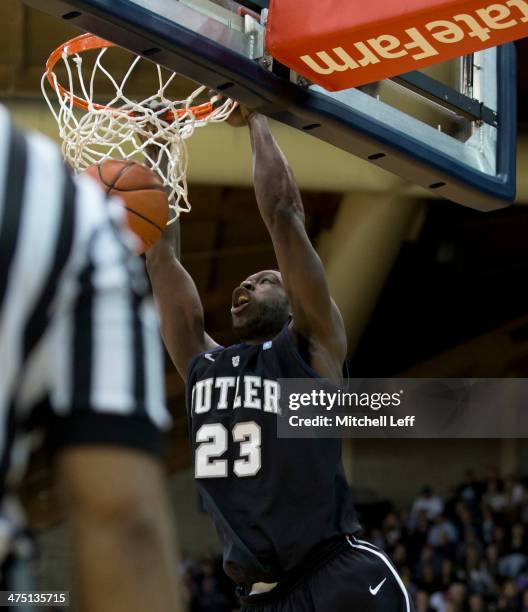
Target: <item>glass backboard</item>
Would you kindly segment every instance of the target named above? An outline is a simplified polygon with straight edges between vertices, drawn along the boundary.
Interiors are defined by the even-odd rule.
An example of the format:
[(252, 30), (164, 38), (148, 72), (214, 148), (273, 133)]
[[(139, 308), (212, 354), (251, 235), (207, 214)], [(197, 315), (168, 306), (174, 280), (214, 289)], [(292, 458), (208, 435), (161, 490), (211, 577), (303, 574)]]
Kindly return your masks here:
[(514, 45), (506, 45), (367, 86), (338, 92), (330, 92), (310, 83), (273, 59), (265, 49), (266, 1), (236, 2), (228, 0), (23, 0), (28, 4), (72, 23), (226, 95), (268, 116), (334, 145), (432, 191), (437, 195), (475, 209), (492, 210), (511, 203), (515, 197), (516, 109), (516, 66)]

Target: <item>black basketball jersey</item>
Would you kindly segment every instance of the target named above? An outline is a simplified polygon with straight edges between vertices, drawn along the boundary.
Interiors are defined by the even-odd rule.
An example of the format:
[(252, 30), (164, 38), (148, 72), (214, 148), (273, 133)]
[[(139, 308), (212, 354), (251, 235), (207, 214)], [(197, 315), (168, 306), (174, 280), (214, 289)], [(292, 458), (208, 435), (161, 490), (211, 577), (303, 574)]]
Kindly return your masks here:
[(258, 345), (239, 344), (197, 355), (189, 364), (187, 400), (196, 481), (204, 509), (212, 516), (224, 547), (224, 570), (238, 584), (280, 581), (284, 574), (299, 565), (315, 548), (339, 534), (356, 532), (359, 528), (342, 467), (340, 439), (278, 439), (277, 432), (279, 378), (317, 377), (316, 373), (303, 361), (286, 326), (274, 339)]

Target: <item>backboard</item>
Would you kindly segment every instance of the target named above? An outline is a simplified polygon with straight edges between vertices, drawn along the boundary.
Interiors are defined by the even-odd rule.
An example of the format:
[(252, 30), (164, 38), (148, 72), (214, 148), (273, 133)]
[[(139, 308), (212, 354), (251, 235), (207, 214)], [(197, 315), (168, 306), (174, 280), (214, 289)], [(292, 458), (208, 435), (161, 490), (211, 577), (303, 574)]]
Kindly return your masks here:
[(23, 0), (28, 4), (55, 15), (226, 95), (268, 116), (334, 145), (432, 191), (437, 195), (475, 209), (492, 210), (511, 203), (515, 197), (516, 105), (516, 67), (514, 47), (508, 44), (429, 68), (423, 72), (414, 72), (357, 89), (329, 92), (307, 81), (273, 59), (265, 49), (265, 1), (195, 0)]

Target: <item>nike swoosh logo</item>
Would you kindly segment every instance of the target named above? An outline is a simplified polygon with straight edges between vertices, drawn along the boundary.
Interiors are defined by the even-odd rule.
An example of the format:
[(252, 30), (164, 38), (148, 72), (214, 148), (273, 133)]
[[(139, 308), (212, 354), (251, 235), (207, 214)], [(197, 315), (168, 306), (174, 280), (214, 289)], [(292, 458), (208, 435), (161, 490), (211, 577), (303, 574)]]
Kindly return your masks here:
[(215, 362), (215, 360), (211, 354), (205, 354), (204, 357), (208, 360), (212, 362)]
[(384, 578), (375, 588), (369, 587), (369, 592), (370, 590), (371, 595), (376, 596), (386, 581), (387, 579), (388, 578)]

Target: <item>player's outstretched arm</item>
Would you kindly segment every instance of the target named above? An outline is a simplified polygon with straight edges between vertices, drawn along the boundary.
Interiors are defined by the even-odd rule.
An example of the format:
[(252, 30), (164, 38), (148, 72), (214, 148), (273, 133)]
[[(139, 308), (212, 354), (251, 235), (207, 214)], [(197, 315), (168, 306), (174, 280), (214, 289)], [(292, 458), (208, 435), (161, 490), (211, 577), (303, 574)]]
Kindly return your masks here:
[(316, 350), (322, 347), (326, 354), (323, 361), (331, 361), (328, 369), (340, 376), (342, 363), (346, 355), (346, 335), (342, 318), (330, 295), (323, 266), (306, 233), (304, 211), (299, 190), (287, 161), (271, 132), (266, 118), (254, 113), (247, 116), (253, 152), (253, 180), (259, 210), (270, 234), (285, 288), (293, 311), (293, 329), (312, 343), (317, 342)]
[(160, 240), (146, 254), (147, 267), (160, 317), (161, 333), (166, 347), (181, 377), (186, 380), (188, 363), (195, 355), (218, 346), (205, 332), (203, 308), (197, 289), (191, 277), (179, 261), (180, 253), (180, 233), (179, 220), (165, 229)]

